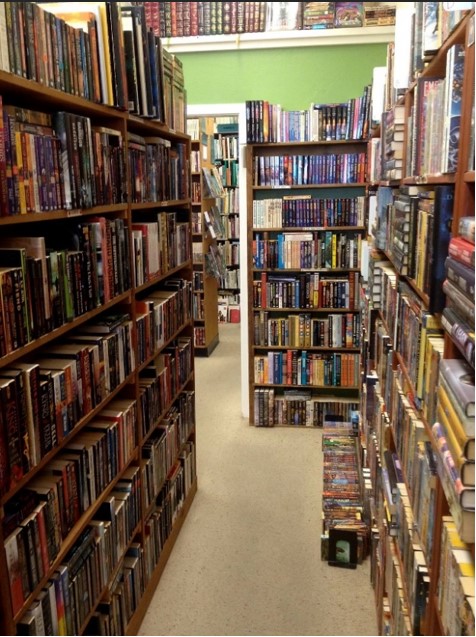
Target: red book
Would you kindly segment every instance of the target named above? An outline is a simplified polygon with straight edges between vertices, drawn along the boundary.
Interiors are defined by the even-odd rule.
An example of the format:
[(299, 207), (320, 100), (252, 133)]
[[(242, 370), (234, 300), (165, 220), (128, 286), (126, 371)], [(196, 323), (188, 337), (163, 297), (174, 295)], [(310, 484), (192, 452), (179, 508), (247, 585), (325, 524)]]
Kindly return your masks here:
[(449, 249), (449, 255), (461, 263), (471, 267), (475, 267), (475, 245), (462, 237), (458, 236), (450, 238)]

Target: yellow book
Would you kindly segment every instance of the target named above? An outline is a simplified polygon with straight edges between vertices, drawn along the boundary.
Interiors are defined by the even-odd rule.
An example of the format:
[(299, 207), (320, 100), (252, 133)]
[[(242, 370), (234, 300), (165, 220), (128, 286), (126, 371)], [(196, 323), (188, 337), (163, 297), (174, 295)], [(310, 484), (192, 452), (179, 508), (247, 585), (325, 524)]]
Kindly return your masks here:
[(441, 334), (443, 333), (440, 321), (437, 317), (426, 312), (422, 317), (421, 326), (420, 345), (416, 391), (418, 398), (423, 398), (423, 388), (425, 372), (429, 374), (429, 370), (425, 365), (425, 355), (427, 344), (427, 337), (431, 334)]
[(470, 460), (475, 460), (475, 439), (467, 436), (462, 425), (460, 420), (444, 387), (440, 384), (437, 391), (438, 393), (439, 406), (444, 412), (452, 432), (461, 448), (463, 456)]
[(455, 464), (459, 469), (466, 460), (463, 455), (461, 445), (460, 445), (448, 419), (441, 405), (439, 403), (437, 410), (437, 418), (444, 430), (447, 443), (453, 457)]
[(16, 168), (18, 175), (19, 196), (20, 210), (20, 214), (26, 214), (27, 212), (26, 195), (24, 179), (24, 171), (22, 151), (21, 135), (20, 131), (16, 130), (15, 133), (16, 159)]

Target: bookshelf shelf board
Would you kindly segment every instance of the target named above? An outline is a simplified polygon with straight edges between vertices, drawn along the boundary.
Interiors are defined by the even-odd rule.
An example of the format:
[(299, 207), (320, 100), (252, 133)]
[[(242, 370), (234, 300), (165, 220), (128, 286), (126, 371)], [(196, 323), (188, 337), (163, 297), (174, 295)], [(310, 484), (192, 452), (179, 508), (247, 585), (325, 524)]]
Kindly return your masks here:
[(167, 208), (180, 207), (189, 203), (189, 200), (167, 200), (165, 201), (149, 202), (131, 203), (131, 210), (133, 211), (144, 210), (158, 208)]
[(194, 176), (200, 176), (201, 174), (201, 172), (199, 171), (191, 171), (191, 175)]
[(0, 225), (14, 225), (26, 223), (49, 221), (55, 221), (63, 219), (83, 217), (93, 215), (97, 215), (112, 214), (122, 212), (127, 209), (127, 203), (121, 204), (114, 204), (94, 207), (89, 209), (65, 210), (60, 210), (45, 212), (28, 213), (23, 215), (13, 215), (0, 218)]
[(429, 306), (430, 300), (429, 296), (421, 290), (419, 288), (413, 278), (405, 277), (404, 279), (412, 289), (423, 302), (427, 308)]
[(346, 183), (342, 184), (340, 183), (318, 184), (299, 185), (299, 184), (292, 185), (288, 185), (262, 186), (252, 186), (252, 189), (256, 191), (265, 190), (288, 190), (305, 189), (309, 190), (312, 189), (349, 188), (363, 188), (367, 186), (367, 182), (358, 182), (354, 183)]
[(72, 440), (99, 412), (103, 410), (112, 399), (124, 388), (130, 383), (134, 376), (133, 372), (117, 387), (97, 406), (80, 420), (75, 426), (72, 431), (67, 434), (60, 443), (47, 453), (21, 480), (0, 499), (0, 506), (4, 506), (6, 502), (10, 500), (23, 488), (27, 485), (29, 481), (45, 467), (49, 461), (53, 459), (60, 450), (69, 444)]
[(25, 107), (46, 108), (56, 111), (68, 108), (76, 113), (109, 120), (116, 119), (120, 122), (128, 119), (127, 113), (110, 106), (102, 105), (62, 91), (45, 86), (41, 84), (4, 71), (0, 71), (0, 95), (11, 91), (15, 96), (15, 104), (23, 100)]
[(272, 232), (292, 232), (301, 231), (306, 232), (311, 231), (315, 231), (319, 232), (330, 231), (336, 232), (341, 231), (364, 231), (367, 229), (363, 226), (296, 226), (294, 227), (285, 226), (281, 227), (253, 227), (251, 232), (261, 232), (265, 231)]
[(187, 261), (183, 263), (148, 281), (133, 289), (135, 294), (143, 292), (154, 285), (166, 279), (170, 276), (182, 270), (191, 267), (191, 261)]
[(335, 146), (364, 145), (368, 145), (368, 139), (346, 139), (342, 140), (298, 141), (268, 142), (261, 143), (257, 142), (250, 143), (249, 146), (256, 147), (257, 149), (262, 148), (268, 148), (272, 150), (277, 149), (279, 150), (290, 147), (296, 147), (300, 148), (321, 146), (324, 147)]
[(126, 635), (130, 636), (137, 635), (143, 619), (151, 601), (158, 583), (160, 579), (186, 517), (189, 511), (197, 490), (197, 481), (195, 480), (191, 487), (182, 507), (176, 518), (174, 526), (165, 544), (156, 568), (149, 581), (137, 608), (128, 625), (126, 631)]
[(335, 391), (333, 390), (346, 391), (359, 391), (360, 387), (358, 386), (345, 386), (323, 385), (310, 385), (288, 384), (278, 384), (262, 383), (254, 382), (254, 387), (274, 387), (288, 389), (305, 389)]
[(260, 269), (253, 269), (252, 271), (256, 273), (267, 272), (276, 272), (280, 273), (293, 272), (311, 272), (334, 273), (356, 272), (360, 272), (360, 268), (280, 268), (264, 268)]
[(475, 183), (475, 172), (473, 169), (472, 171), (468, 171), (465, 173), (464, 174), (464, 181), (468, 183)]
[(13, 618), (15, 623), (18, 623), (25, 612), (39, 594), (50, 578), (53, 571), (56, 570), (75, 543), (88, 523), (92, 518), (103, 502), (106, 497), (113, 491), (117, 483), (122, 477), (125, 470), (129, 467), (131, 463), (138, 460), (137, 447), (134, 452), (119, 473), (97, 498), (95, 503), (88, 508), (81, 516), (74, 526), (67, 537), (63, 540), (58, 554), (52, 563), (46, 574), (25, 601), (21, 609)]
[(185, 323), (176, 330), (173, 335), (168, 338), (160, 347), (158, 351), (156, 351), (152, 354), (138, 367), (137, 371), (139, 372), (146, 368), (150, 364), (162, 350), (170, 344), (184, 329), (192, 324), (191, 320)]
[(375, 185), (380, 186), (392, 187), (401, 185), (400, 184), (400, 180), (396, 179), (392, 179), (394, 180), (382, 180), (376, 183)]
[(157, 120), (142, 118), (128, 113), (127, 122), (128, 120), (128, 129), (132, 132), (140, 134), (142, 133), (160, 136), (164, 134), (164, 138), (174, 141), (186, 142), (190, 140), (189, 136), (183, 133), (176, 132), (175, 130), (170, 129), (161, 122)]
[(454, 184), (456, 179), (455, 174), (441, 174), (439, 175), (427, 175), (415, 177), (407, 177), (402, 180), (404, 185), (429, 185), (450, 184)]
[(194, 233), (196, 232), (192, 233), (192, 237), (195, 238), (200, 238), (201, 241), (202, 237), (202, 233)]
[(339, 347), (301, 346), (281, 345), (283, 346), (263, 345), (258, 345), (254, 344), (253, 346), (254, 350), (269, 350), (273, 351), (292, 350), (322, 352), (350, 352), (355, 353), (360, 352), (360, 348)]
[(50, 342), (71, 331), (75, 328), (92, 319), (118, 304), (125, 302), (129, 303), (131, 298), (131, 292), (127, 291), (101, 306), (84, 314), (44, 335), (37, 339), (6, 355), (0, 359), (0, 366), (5, 367), (22, 358)]
[(468, 15), (461, 20), (452, 33), (448, 36), (432, 59), (422, 71), (421, 76), (431, 78), (438, 76), (439, 77), (444, 77), (445, 71), (447, 53), (450, 48), (457, 43), (464, 44), (467, 27), (470, 16)]
[(394, 39), (395, 26), (377, 26), (375, 27), (345, 28), (322, 30), (304, 30), (278, 31), (200, 36), (175, 37), (163, 38), (163, 45), (170, 53), (184, 53), (189, 52), (198, 53), (206, 51), (241, 50), (258, 49), (283, 48), (309, 46), (328, 46), (379, 43), (387, 43)]
[(316, 308), (294, 307), (283, 307), (279, 308), (273, 307), (254, 307), (253, 310), (255, 312), (261, 311), (274, 312), (292, 312), (323, 313), (358, 313), (361, 311), (359, 309), (337, 308)]

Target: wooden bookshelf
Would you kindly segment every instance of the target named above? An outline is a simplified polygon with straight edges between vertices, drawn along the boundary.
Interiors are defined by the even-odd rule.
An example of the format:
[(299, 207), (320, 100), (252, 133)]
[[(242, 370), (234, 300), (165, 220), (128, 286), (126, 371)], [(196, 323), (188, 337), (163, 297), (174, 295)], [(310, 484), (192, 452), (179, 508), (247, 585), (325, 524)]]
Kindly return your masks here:
[(195, 165), (197, 161), (199, 170), (192, 173), (192, 187), (194, 194), (192, 213), (194, 217), (193, 239), (194, 253), (200, 255), (200, 261), (194, 261), (193, 265), (195, 286), (194, 291), (194, 315), (195, 355), (209, 357), (219, 343), (218, 314), (218, 280), (207, 271), (205, 259), (211, 245), (216, 245), (216, 240), (212, 238), (206, 227), (204, 213), (210, 210), (216, 204), (216, 200), (208, 195), (202, 169), (211, 165), (210, 151), (211, 153), (212, 133), (208, 130), (204, 130), (200, 140), (192, 140), (192, 151), (197, 159), (193, 161)]
[[(26, 412), (26, 403), (36, 400), (25, 384), (24, 394), (14, 394), (17, 407), (6, 428), (4, 408), (0, 408), (0, 504), (2, 508), (0, 531), (0, 631), (14, 636), (24, 630), (20, 623), (38, 610), (37, 598), (56, 576), (57, 569), (70, 569), (72, 550), (79, 556), (89, 529), (104, 529), (92, 541), (95, 563), (73, 577), (83, 578), (84, 606), (73, 622), (73, 605), (65, 600), (53, 623), (67, 620), (78, 626), (66, 634), (90, 634), (99, 615), (111, 633), (136, 635), (196, 493), (194, 398), (195, 379), (193, 358), (191, 202), (189, 177), (190, 137), (185, 133), (180, 105), (160, 119), (147, 118), (27, 79), (28, 69), (24, 67), (25, 78), (0, 69), (0, 190), (5, 182), (5, 160), (10, 161), (9, 179), (27, 179), (8, 145), (16, 127), (19, 145), (26, 130), (18, 126), (27, 111), (7, 115), (7, 106), (47, 115), (62, 111), (72, 115), (76, 132), (87, 134), (88, 126), (111, 130), (122, 144), (116, 158), (123, 178), (114, 182), (109, 201), (93, 206), (75, 206), (16, 214), (14, 193), (0, 196), (2, 236), (45, 237), (48, 275), (45, 286), (39, 285), (43, 305), (33, 305), (22, 288), (17, 285), (18, 321), (31, 329), (45, 311), (45, 295), (53, 298), (52, 252), (75, 253), (79, 269), (60, 272), (61, 295), (71, 294), (72, 316), (52, 317), (38, 336), (14, 343), (5, 330), (3, 296), (0, 302), (0, 338), (8, 350), (0, 359), (0, 377), (21, 363), (57, 358), (53, 347), (70, 341), (81, 346), (81, 360), (66, 358), (59, 372), (56, 396), (52, 379), (48, 404), (53, 410), (47, 422), (57, 440), (36, 446), (36, 457), (31, 456), (21, 475), (13, 479), (9, 456), (4, 453), (5, 440), (23, 450), (19, 429), (43, 441), (39, 430), (47, 425)], [(167, 183), (167, 158), (153, 176), (164, 180), (169, 193), (159, 198), (144, 186), (141, 200), (132, 198), (134, 173), (132, 142), (140, 144), (138, 137), (149, 138), (145, 144), (163, 143), (175, 157), (176, 183)], [(137, 235), (134, 240), (132, 225), (162, 223), (167, 216), (167, 236), (147, 245), (147, 259), (153, 252), (163, 259), (155, 274), (149, 276)], [(41, 500), (32, 495), (39, 479), (50, 485), (50, 471), (63, 460), (69, 464), (58, 491), (49, 489), (48, 496), (58, 504), (58, 519), (48, 519), (51, 509), (32, 510)], [(79, 152), (77, 186), (92, 188), (90, 181), (107, 169), (96, 161), (96, 149), (92, 144)], [(92, 246), (73, 249), (69, 234), (91, 223), (104, 223), (105, 235), (95, 243), (95, 259)], [(135, 600), (117, 586), (132, 573), (143, 585)], [(56, 168), (58, 192), (75, 157), (66, 153)], [(169, 441), (161, 440), (162, 460), (148, 457), (149, 444), (167, 428)], [(99, 333), (85, 331), (112, 315), (126, 317)], [(156, 492), (147, 478), (151, 464), (165, 475)], [(30, 545), (20, 531), (14, 543), (10, 538), (32, 514)], [(47, 536), (39, 528), (60, 528), (53, 556)], [(17, 17), (37, 3), (13, 3), (7, 10)], [(38, 577), (18, 582), (14, 567), (31, 574), (34, 560)], [(149, 535), (155, 519), (162, 522), (161, 538)], [(25, 502), (10, 528), (6, 525), (18, 503)], [(140, 313), (138, 308), (151, 297), (155, 309)], [(86, 291), (95, 287), (99, 302), (86, 301)], [(170, 400), (157, 415), (153, 410), (168, 392)], [(22, 36), (12, 50), (19, 55), (28, 38)], [(161, 503), (176, 517), (165, 524)], [(92, 430), (100, 420), (110, 419), (110, 428)], [(35, 171), (44, 142), (40, 138), (36, 145)], [(45, 622), (42, 634), (61, 634)], [(66, 508), (76, 511), (63, 529)], [(0, 42), (0, 56), (5, 64), (6, 42)], [(54, 135), (35, 124), (36, 135)], [(70, 594), (60, 582), (55, 595)], [(41, 7), (34, 7), (43, 21), (49, 20)], [(72, 460), (72, 447), (86, 445)], [(25, 264), (23, 281), (32, 287)], [(32, 175), (28, 185), (42, 188)], [(66, 414), (59, 430), (58, 412)], [(120, 80), (111, 72), (116, 92)], [(164, 451), (170, 453), (170, 466), (166, 466)], [(99, 279), (106, 286), (111, 290), (99, 291)], [(146, 497), (153, 499), (153, 507), (145, 507)], [(175, 86), (177, 100), (180, 86), (178, 75)], [(84, 61), (83, 72), (88, 72), (89, 59)], [(179, 411), (183, 425), (173, 419)], [(142, 267), (145, 281), (137, 282)], [(103, 511), (109, 506), (109, 525)], [(46, 375), (49, 363), (40, 364)], [(69, 67), (71, 84), (75, 69)], [(72, 135), (65, 140), (73, 148)], [(58, 18), (58, 28), (67, 29)], [(124, 239), (117, 233), (124, 228)], [(12, 590), (10, 576), (16, 580)]]
[(219, 315), (219, 321), (230, 322), (229, 307), (240, 305), (240, 287), (241, 283), (240, 256), (240, 220), (239, 197), (239, 161), (238, 122), (220, 123), (219, 118), (214, 118), (213, 161), (219, 171), (226, 196), (220, 202), (220, 210), (223, 229), (223, 233), (217, 237), (226, 267), (225, 276), (220, 278), (218, 291), (219, 301), (222, 305), (222, 311)]
[[(411, 634), (433, 635), (464, 634), (467, 619), (463, 616), (464, 596), (459, 588), (458, 570), (446, 566), (450, 549), (444, 546), (444, 516), (452, 515), (474, 569), (474, 535), (471, 531), (471, 519), (474, 526), (474, 510), (463, 513), (456, 495), (450, 497), (451, 486), (445, 475), (445, 466), (433, 428), (437, 420), (437, 390), (441, 382), (440, 360), (464, 357), (442, 324), (449, 297), (442, 296), (441, 285), (448, 271), (444, 264), (451, 236), (457, 236), (460, 217), (474, 216), (474, 158), (470, 157), (474, 128), (471, 113), (474, 96), (474, 11), (461, 16), (460, 20), (411, 82), (397, 103), (404, 108), (402, 178), (379, 182), (377, 196), (377, 222), (374, 243), (390, 266), (374, 261), (367, 294), (371, 316), (374, 298), (379, 322), (364, 325), (374, 359), (367, 373), (377, 374), (378, 385), (373, 375), (366, 391), (377, 406), (373, 415), (369, 412), (364, 436), (379, 441), (375, 448), (369, 445), (369, 467), (377, 467), (374, 498), (383, 498), (382, 471), (387, 468), (384, 451), (396, 456), (395, 464), (400, 464), (407, 483), (408, 497), (397, 487), (396, 507), (406, 506), (414, 519), (411, 528), (401, 530), (405, 516), (397, 517), (399, 539), (394, 539), (381, 510), (375, 522), (379, 538), (370, 556), (377, 574), (374, 584), (376, 595), (377, 619), (382, 632), (400, 631), (404, 625), (411, 627)], [(463, 50), (464, 54), (464, 74), (462, 78), (461, 111), (456, 162), (445, 156), (446, 141), (441, 123), (450, 119), (441, 102), (439, 116), (431, 123), (431, 140), (421, 134), (422, 123), (419, 118), (420, 100), (424, 99), (428, 109), (431, 97), (422, 98), (424, 82), (431, 83), (435, 95), (448, 81), (447, 73), (458, 73), (452, 53)], [(445, 201), (452, 200), (449, 237), (440, 230), (437, 237), (444, 237), (446, 244), (427, 243), (427, 236), (417, 234), (412, 249), (411, 238), (407, 246), (408, 261), (402, 261), (397, 249), (401, 226), (395, 210), (403, 210), (410, 197), (418, 198), (418, 224), (428, 214), (443, 218)], [(397, 576), (392, 563), (387, 560), (382, 564), (382, 547), (406, 546), (406, 551), (396, 551), (404, 579), (401, 584), (409, 603), (400, 604), (398, 594), (389, 583), (388, 571)], [(422, 582), (423, 610), (419, 612), (412, 599), (410, 573), (415, 574), (415, 561), (420, 550), (426, 559), (417, 569)], [(423, 278), (420, 254), (432, 256), (431, 279)], [(387, 93), (386, 112), (395, 109), (396, 100)], [(420, 158), (412, 147), (416, 137), (422, 147)], [(413, 211), (411, 203), (406, 210), (411, 227)], [(444, 140), (432, 151), (428, 150), (435, 139)], [(452, 611), (445, 605), (450, 595), (454, 597)], [(434, 191), (434, 205), (428, 203), (430, 191)], [(390, 213), (386, 218), (382, 212), (387, 202)], [(422, 16), (419, 6), (416, 10), (416, 23)], [(412, 64), (418, 65), (418, 55), (413, 53)], [(393, 611), (386, 614), (383, 608), (387, 605)], [(465, 488), (475, 489), (470, 483)]]
[[(309, 162), (324, 162), (324, 158), (349, 153), (365, 153), (365, 141), (347, 140), (248, 144), (246, 149), (248, 216), (248, 279), (249, 301), (248, 309), (250, 413), (248, 421), (256, 426), (287, 426), (276, 417), (265, 416), (268, 405), (263, 405), (268, 399), (266, 392), (273, 391), (275, 415), (280, 401), (292, 400), (292, 390), (303, 392), (310, 410), (329, 397), (341, 396), (358, 401), (360, 366), (360, 311), (356, 295), (360, 287), (360, 240), (365, 231), (363, 219), (357, 209), (359, 198), (363, 201), (366, 186), (364, 175), (356, 182), (356, 178), (339, 179), (334, 183), (322, 176), (322, 183), (287, 185), (281, 183), (261, 184), (266, 174), (260, 171), (268, 161), (284, 161), (287, 156), (299, 162), (299, 155), (310, 157)], [(296, 194), (295, 202), (304, 196), (309, 200), (330, 199), (337, 210), (337, 200), (355, 206), (355, 218), (341, 221), (342, 225), (328, 220), (298, 221), (297, 204), (294, 212), (289, 211), (290, 218), (295, 217), (292, 223), (285, 223), (283, 197)], [(273, 343), (273, 334), (279, 324), (290, 331), (297, 321), (317, 328), (325, 330), (329, 323), (343, 325), (352, 331), (351, 342), (314, 342), (309, 334), (308, 340), (297, 340), (297, 347), (283, 340)], [(314, 364), (316, 371), (320, 364), (342, 366), (342, 378), (337, 374), (333, 380), (300, 379), (299, 375), (282, 382), (274, 378), (274, 369), (279, 376), (291, 363), (290, 356), (295, 357), (297, 367), (304, 365), (303, 360), (309, 359), (309, 371)], [(305, 241), (316, 241), (315, 263), (308, 264), (300, 260), (309, 248), (303, 244), (287, 253), (283, 246), (279, 262), (270, 262), (272, 251), (278, 252), (284, 236), (292, 242), (300, 233), (306, 235)], [(316, 284), (320, 301), (315, 303), (309, 298), (284, 301), (284, 288), (271, 292), (271, 285), (284, 286), (289, 279), (304, 287)], [(320, 263), (317, 246), (338, 241), (346, 247), (348, 258), (338, 259), (336, 250), (330, 262)], [(268, 379), (262, 382), (260, 376), (264, 358), (271, 358), (275, 367)], [(279, 201), (284, 216), (276, 223), (270, 213), (271, 200)], [(327, 299), (326, 279), (336, 277), (335, 288)], [(310, 415), (298, 423), (303, 426), (322, 426), (322, 422), (309, 422)], [(274, 294), (273, 304), (263, 299)], [(336, 300), (341, 293), (343, 301)], [(256, 329), (260, 335), (257, 341)]]

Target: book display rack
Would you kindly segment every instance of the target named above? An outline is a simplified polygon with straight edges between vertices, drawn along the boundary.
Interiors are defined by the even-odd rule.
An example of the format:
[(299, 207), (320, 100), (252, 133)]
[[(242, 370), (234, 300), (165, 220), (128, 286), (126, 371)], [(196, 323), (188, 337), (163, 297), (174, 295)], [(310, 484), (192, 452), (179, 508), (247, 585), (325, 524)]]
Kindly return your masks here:
[[(372, 245), (364, 316), (366, 381), (362, 393), (364, 456), (370, 476), (371, 568), (380, 634), (419, 635), (461, 635), (474, 633), (474, 459), (474, 12), (444, 12), (443, 3), (415, 4), (415, 11), (401, 14), (408, 21), (402, 31), (397, 10), (396, 43), (389, 47), (385, 107), (380, 126), (380, 142), (371, 141), (377, 166), (374, 196), (370, 197)], [(408, 48), (411, 70), (407, 88), (394, 89), (393, 78), (401, 72), (395, 51), (399, 45)]]
[[(211, 161), (211, 146), (213, 142), (213, 132), (208, 131), (210, 125), (207, 119), (198, 119), (188, 120), (189, 127), (192, 122), (197, 124), (192, 141), (192, 186), (193, 274), (194, 279), (193, 304), (195, 354), (201, 356), (209, 356), (219, 343), (218, 316), (218, 273), (211, 268), (210, 259), (216, 261), (219, 256), (216, 242), (217, 232), (213, 222), (218, 215), (216, 203), (217, 199), (210, 190), (207, 179), (210, 175)], [(189, 128), (190, 133), (194, 132)]]
[[(39, 3), (11, 2), (0, 6), (0, 374), (0, 623), (1, 634), (136, 635), (196, 492), (190, 169), (190, 138), (184, 133), (184, 106), (179, 64), (167, 66), (161, 55), (160, 42), (140, 29), (141, 8), (134, 6), (122, 25), (118, 2), (81, 2), (85, 27), (47, 11)], [(127, 40), (132, 37), (146, 46), (134, 85), (127, 74), (136, 60), (129, 58)], [(137, 89), (138, 103), (132, 103), (127, 89)], [(74, 3), (54, 3), (67, 13)], [(137, 28), (125, 36), (129, 18)]]
[[(354, 110), (361, 113), (358, 134), (349, 119), (346, 135), (343, 115), (348, 106), (340, 105), (339, 132), (337, 136), (337, 107), (329, 106), (329, 128), (334, 121), (334, 133), (329, 129), (329, 139), (310, 142), (251, 143), (247, 147), (248, 211), (248, 244), (250, 423), (259, 426), (291, 425), (296, 426), (321, 426), (328, 415), (338, 415), (348, 421), (359, 400), (360, 370), (360, 277), (362, 235), (365, 231), (366, 141), (362, 138), (366, 117), (364, 108)], [(264, 127), (260, 112), (249, 103), (248, 109), (254, 113), (249, 121), (248, 139), (256, 139)], [(271, 123), (273, 109), (270, 104), (265, 127), (273, 137), (277, 132)]]

